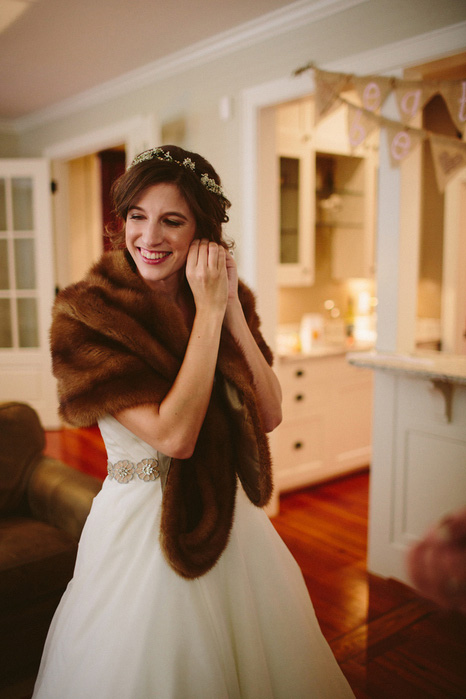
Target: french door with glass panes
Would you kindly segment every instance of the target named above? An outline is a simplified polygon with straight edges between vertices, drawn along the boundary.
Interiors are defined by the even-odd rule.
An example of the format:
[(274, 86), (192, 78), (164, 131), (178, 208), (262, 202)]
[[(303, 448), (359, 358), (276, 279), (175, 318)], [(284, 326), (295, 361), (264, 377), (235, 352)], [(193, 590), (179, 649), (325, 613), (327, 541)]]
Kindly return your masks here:
[(58, 426), (56, 388), (51, 372), (49, 344), (49, 332), (54, 292), (54, 274), (51, 218), (49, 166), (46, 160), (26, 159), (0, 160), (0, 401), (20, 401), (29, 403), (38, 413), (45, 428)]

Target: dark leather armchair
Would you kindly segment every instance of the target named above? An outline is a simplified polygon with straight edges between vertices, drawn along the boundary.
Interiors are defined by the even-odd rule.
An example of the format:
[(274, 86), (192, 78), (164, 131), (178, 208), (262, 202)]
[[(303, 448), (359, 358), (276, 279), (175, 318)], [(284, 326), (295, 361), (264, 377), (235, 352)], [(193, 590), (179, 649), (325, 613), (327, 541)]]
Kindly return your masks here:
[(25, 403), (0, 403), (0, 690), (36, 673), (47, 633), (53, 614), (73, 572), (77, 549), (77, 542), (95, 496), (102, 486), (99, 480), (75, 470), (57, 460), (44, 455), (45, 434), (36, 412)]

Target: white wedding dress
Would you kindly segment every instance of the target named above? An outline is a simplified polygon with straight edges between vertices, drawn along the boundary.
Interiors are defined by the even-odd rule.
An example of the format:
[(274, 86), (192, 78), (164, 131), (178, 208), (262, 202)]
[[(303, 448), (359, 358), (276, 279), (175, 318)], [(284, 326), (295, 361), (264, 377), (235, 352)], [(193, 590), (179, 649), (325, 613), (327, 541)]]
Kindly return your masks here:
[[(146, 482), (136, 476), (126, 484), (107, 478), (95, 499), (81, 538), (74, 576), (63, 597), (50, 627), (33, 699), (309, 699), (316, 696), (337, 699), (353, 695), (320, 630), (300, 570), (263, 510), (252, 505), (239, 484), (234, 522), (228, 547), (212, 570), (196, 580), (186, 580), (175, 573), (165, 560), (157, 541), (162, 497), (160, 479)], [(132, 434), (110, 415), (99, 422), (110, 462), (127, 460), (135, 463), (158, 456), (154, 449)]]

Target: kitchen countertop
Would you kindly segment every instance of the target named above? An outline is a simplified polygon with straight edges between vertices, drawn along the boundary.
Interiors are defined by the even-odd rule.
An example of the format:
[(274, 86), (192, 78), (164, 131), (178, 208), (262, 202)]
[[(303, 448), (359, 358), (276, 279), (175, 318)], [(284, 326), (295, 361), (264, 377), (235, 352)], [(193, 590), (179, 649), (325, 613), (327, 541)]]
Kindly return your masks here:
[(346, 344), (328, 344), (315, 345), (310, 352), (282, 352), (277, 353), (277, 357), (282, 361), (298, 361), (311, 358), (321, 358), (342, 355), (346, 355), (350, 352), (356, 356), (361, 352), (367, 353), (367, 350), (371, 349), (372, 345), (365, 343), (350, 346), (349, 348)]
[(457, 355), (431, 351), (419, 351), (414, 354), (392, 353), (376, 351), (350, 353), (347, 356), (348, 361), (355, 366), (380, 370), (409, 375), (428, 380), (466, 385), (466, 355)]

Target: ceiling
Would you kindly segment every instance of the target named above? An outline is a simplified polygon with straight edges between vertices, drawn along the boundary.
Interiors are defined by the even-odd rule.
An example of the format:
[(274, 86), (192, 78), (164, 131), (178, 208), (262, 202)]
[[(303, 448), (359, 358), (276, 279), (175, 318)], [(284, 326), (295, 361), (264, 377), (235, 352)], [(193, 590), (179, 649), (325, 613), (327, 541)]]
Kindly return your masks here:
[(0, 120), (13, 120), (44, 109), (186, 48), (235, 29), (286, 6), (303, 4), (303, 0), (294, 3), (288, 0), (177, 0), (41, 0), (0, 0)]

